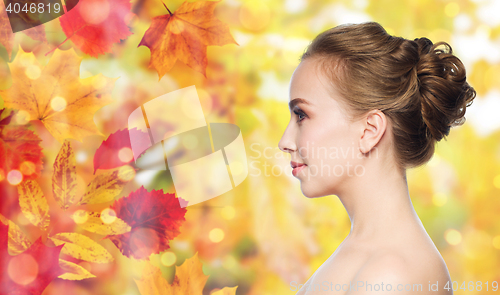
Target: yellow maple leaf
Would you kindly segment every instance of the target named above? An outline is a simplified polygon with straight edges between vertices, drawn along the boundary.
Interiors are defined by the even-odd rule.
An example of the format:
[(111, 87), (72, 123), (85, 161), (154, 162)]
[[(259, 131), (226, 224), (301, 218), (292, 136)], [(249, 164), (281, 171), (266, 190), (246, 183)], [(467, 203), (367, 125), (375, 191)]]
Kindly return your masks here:
[(42, 68), (33, 53), (26, 53), (21, 48), (13, 62), (9, 64), (13, 82), (9, 89), (0, 91), (6, 107), (20, 110), (31, 120), (39, 119), (51, 134), (61, 143), (69, 137), (81, 141), (83, 137), (94, 134), (101, 134), (97, 128), (93, 120), (94, 113), (102, 107), (112, 102), (111, 94), (116, 78), (108, 78), (101, 74), (83, 79), (79, 79), (79, 69), (82, 58), (77, 55), (73, 49), (65, 51), (57, 49), (47, 64)]
[(199, 1), (195, 2), (184, 2), (173, 14), (167, 9), (170, 14), (154, 17), (151, 24), (138, 46), (145, 45), (151, 50), (151, 58), (149, 67), (154, 67), (157, 71), (159, 75), (159, 79), (174, 66), (177, 59), (178, 59), (190, 67), (206, 76), (207, 57), (206, 54), (207, 46), (212, 45), (216, 45), (221, 46), (227, 44), (233, 43), (238, 45), (229, 32), (229, 26), (221, 21), (215, 18), (213, 14), (215, 5), (221, 1)]
[[(208, 276), (203, 273), (202, 264), (198, 258), (198, 252), (193, 257), (186, 259), (184, 263), (180, 266), (176, 266), (175, 276), (172, 284), (169, 284), (167, 280), (162, 277), (161, 270), (157, 267), (148, 263), (143, 271), (143, 277), (139, 280), (134, 279), (137, 285), (141, 295), (168, 295), (172, 294), (195, 295), (202, 295)], [(225, 288), (212, 294), (227, 295), (234, 295), (237, 287)]]

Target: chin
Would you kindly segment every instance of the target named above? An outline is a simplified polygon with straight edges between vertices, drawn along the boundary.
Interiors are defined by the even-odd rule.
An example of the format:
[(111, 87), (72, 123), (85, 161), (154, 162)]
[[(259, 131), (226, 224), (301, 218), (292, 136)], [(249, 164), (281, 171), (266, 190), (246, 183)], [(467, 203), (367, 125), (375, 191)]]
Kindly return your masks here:
[(323, 191), (319, 186), (320, 185), (314, 185), (314, 184), (302, 181), (301, 184), (301, 190), (305, 197), (306, 196), (308, 198), (316, 198), (325, 196), (330, 195), (330, 194)]

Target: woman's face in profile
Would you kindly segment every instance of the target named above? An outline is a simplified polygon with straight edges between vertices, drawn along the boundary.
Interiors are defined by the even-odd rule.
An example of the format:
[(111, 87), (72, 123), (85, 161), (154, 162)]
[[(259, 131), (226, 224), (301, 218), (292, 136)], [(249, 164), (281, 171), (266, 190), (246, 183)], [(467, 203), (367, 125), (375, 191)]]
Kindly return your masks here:
[(293, 173), (301, 182), (301, 190), (306, 197), (316, 197), (337, 194), (352, 176), (361, 176), (364, 172), (364, 167), (360, 165), (361, 161), (359, 146), (359, 139), (362, 134), (362, 129), (356, 127), (356, 123), (350, 123), (337, 100), (340, 95), (331, 85), (318, 66), (318, 61), (313, 58), (308, 58), (301, 62), (292, 75), (290, 87), (290, 103), (291, 119), (279, 143), (280, 149), (291, 154), (291, 162)]

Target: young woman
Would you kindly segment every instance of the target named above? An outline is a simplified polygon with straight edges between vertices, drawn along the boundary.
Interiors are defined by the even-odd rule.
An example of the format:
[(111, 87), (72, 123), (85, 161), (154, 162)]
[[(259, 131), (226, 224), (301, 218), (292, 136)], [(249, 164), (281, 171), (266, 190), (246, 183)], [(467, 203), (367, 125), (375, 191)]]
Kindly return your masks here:
[(466, 107), (471, 104), (476, 92), (466, 81), (465, 68), (446, 42), (433, 44), (427, 37), (410, 40), (389, 35), (378, 23), (370, 23), (337, 26), (318, 35), (308, 47), (291, 79), (289, 104), (291, 119), (279, 144), (280, 150), (290, 153), (293, 175), (301, 181), (301, 190), (307, 198), (336, 195), (345, 207), (351, 222), (351, 232), (336, 250), (300, 289), (297, 294), (451, 294), (451, 281), (445, 289), (450, 277), (446, 264), (422, 224), (413, 207), (408, 191), (406, 169), (423, 165), (433, 156), (435, 143), (447, 136), (451, 127), (463, 124)]

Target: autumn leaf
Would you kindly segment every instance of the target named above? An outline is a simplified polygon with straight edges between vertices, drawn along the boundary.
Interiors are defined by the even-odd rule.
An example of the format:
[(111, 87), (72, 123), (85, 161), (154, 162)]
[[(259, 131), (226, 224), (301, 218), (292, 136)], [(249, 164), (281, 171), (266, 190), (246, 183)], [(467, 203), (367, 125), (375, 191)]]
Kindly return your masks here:
[(118, 167), (131, 162), (134, 158), (132, 153), (132, 149), (130, 139), (130, 134), (131, 134), (138, 139), (138, 150), (145, 152), (150, 145), (150, 139), (148, 134), (135, 128), (129, 130), (127, 129), (120, 130), (110, 135), (106, 140), (102, 142), (100, 146), (95, 152), (93, 161), (94, 165), (94, 173), (99, 169), (110, 169)]
[(73, 150), (69, 141), (65, 140), (54, 162), (54, 170), (52, 178), (52, 184), (53, 194), (60, 207), (65, 210), (74, 203), (76, 196), (77, 189), (76, 170), (76, 159)]
[(41, 140), (34, 132), (30, 130), (24, 125), (14, 125), (12, 121), (15, 112), (9, 112), (5, 109), (0, 109), (0, 181), (11, 171), (16, 170), (20, 172), (24, 179), (33, 179), (39, 177), (43, 165), (42, 160), (43, 154), (40, 145)]
[(26, 180), (18, 185), (19, 201), (20, 206), (23, 213), (28, 220), (34, 225), (47, 232), (48, 227), (50, 223), (49, 206), (38, 183), (33, 180)]
[(0, 223), (0, 295), (15, 294), (27, 294), (40, 295), (52, 280), (64, 272), (59, 265), (59, 254), (63, 245), (55, 247), (47, 247), (41, 242), (41, 238), (37, 239), (25, 252), (15, 256), (8, 255), (8, 236), (9, 226)]
[(9, 226), (8, 237), (8, 248), (9, 252), (15, 255), (19, 254), (27, 250), (31, 244), (31, 243), (24, 232), (17, 225), (0, 214), (0, 221), (4, 224)]
[[(6, 48), (10, 61), (14, 41), (15, 35), (12, 31), (8, 15), (5, 9), (5, 5), (4, 1), (0, 1), (0, 43)], [(34, 40), (45, 42), (47, 42), (45, 32), (44, 25), (40, 25), (23, 31), (22, 32)]]
[(59, 259), (59, 264), (61, 268), (65, 271), (67, 271), (63, 274), (57, 277), (63, 279), (68, 280), (81, 280), (95, 277), (95, 275), (94, 275), (81, 266), (77, 264), (61, 259)]
[[(130, 231), (131, 227), (129, 225), (119, 218), (114, 219), (111, 223), (104, 223), (101, 218), (101, 214), (96, 212), (89, 212), (77, 211), (71, 216), (73, 220), (77, 223), (84, 229), (90, 232), (96, 233), (102, 235), (119, 235), (124, 234)], [(81, 220), (85, 220), (84, 222), (80, 222)]]
[(53, 241), (56, 246), (64, 244), (64, 246), (60, 252), (78, 259), (96, 263), (108, 263), (114, 260), (109, 252), (105, 248), (88, 237), (77, 233), (58, 233), (48, 238)]
[(80, 0), (78, 4), (71, 10), (59, 18), (61, 26), (66, 36), (84, 53), (94, 57), (107, 52), (111, 52), (112, 45), (119, 42), (132, 34), (124, 19), (130, 14), (131, 7), (130, 0)]
[(137, 190), (129, 194), (129, 196), (116, 200), (110, 208), (116, 212), (116, 216), (126, 222), (131, 227), (131, 231), (121, 235), (107, 236), (120, 250), (125, 256), (140, 259), (146, 259), (152, 254), (156, 254), (169, 248), (168, 242), (180, 233), (179, 228), (185, 219), (184, 217), (186, 209), (180, 207), (179, 200), (174, 194), (164, 194), (162, 190), (155, 190), (148, 192), (143, 186)]
[[(167, 280), (162, 277), (161, 269), (148, 263), (143, 271), (143, 275), (141, 279), (134, 279), (137, 285), (141, 295), (151, 295), (155, 294), (168, 295), (182, 294), (191, 295), (202, 295), (208, 276), (203, 273), (202, 264), (198, 258), (198, 252), (192, 258), (186, 259), (181, 266), (176, 266), (175, 275), (172, 284), (169, 284)], [(230, 288), (225, 288), (211, 294), (224, 295), (235, 295), (236, 287)]]
[(47, 64), (42, 68), (36, 59), (33, 53), (26, 53), (21, 48), (13, 62), (9, 64), (13, 81), (12, 87), (6, 90), (0, 90), (0, 94), (3, 98), (6, 107), (25, 111), (31, 120), (39, 119), (51, 134), (61, 143), (66, 139), (73, 138), (81, 141), (83, 137), (94, 134), (100, 134), (93, 120), (94, 113), (102, 107), (112, 101), (110, 96), (116, 78), (110, 78), (98, 75), (83, 79), (79, 78), (80, 65), (82, 58), (78, 57), (73, 49), (62, 51), (57, 49)]
[(151, 26), (149, 27), (138, 46), (145, 45), (151, 50), (151, 59), (148, 67), (154, 67), (157, 71), (160, 79), (173, 67), (177, 59), (197, 71), (201, 73), (206, 77), (207, 58), (206, 54), (207, 46), (214, 45), (223, 45), (233, 43), (238, 45), (229, 32), (229, 26), (214, 17), (214, 13), (215, 5), (221, 1), (199, 1), (195, 2), (184, 2), (175, 12), (153, 18)]
[(103, 203), (111, 201), (122, 191), (124, 187), (135, 175), (135, 171), (132, 167), (128, 166), (128, 168), (111, 171), (106, 172), (95, 177), (88, 185), (84, 195), (78, 204), (78, 205), (89, 204), (96, 204)]

